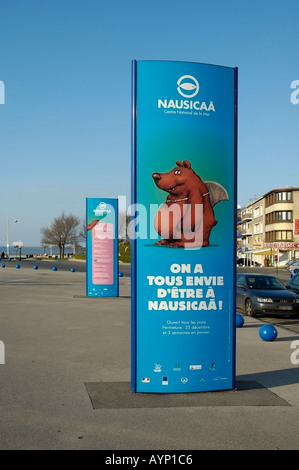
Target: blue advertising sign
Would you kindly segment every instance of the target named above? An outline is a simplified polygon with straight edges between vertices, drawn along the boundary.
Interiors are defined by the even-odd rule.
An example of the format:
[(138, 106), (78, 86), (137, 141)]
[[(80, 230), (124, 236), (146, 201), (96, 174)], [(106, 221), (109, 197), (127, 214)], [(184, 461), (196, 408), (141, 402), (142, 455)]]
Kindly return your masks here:
[(235, 387), (235, 287), (236, 265), (236, 205), (237, 127), (237, 68), (184, 62), (150, 61), (133, 61), (132, 130), (132, 216), (131, 225), (132, 335), (132, 364), (131, 387), (134, 392), (171, 393), (195, 392), (231, 389)]
[(92, 297), (96, 297), (119, 296), (118, 252), (118, 199), (96, 198), (86, 198), (86, 295)]

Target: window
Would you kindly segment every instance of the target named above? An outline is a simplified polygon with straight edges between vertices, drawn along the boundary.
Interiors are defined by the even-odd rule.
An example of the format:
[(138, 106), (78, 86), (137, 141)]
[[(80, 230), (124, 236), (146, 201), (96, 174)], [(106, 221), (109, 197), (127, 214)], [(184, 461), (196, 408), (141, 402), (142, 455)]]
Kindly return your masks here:
[(238, 285), (245, 286), (246, 286), (246, 280), (244, 276), (240, 275), (237, 280)]
[(265, 203), (266, 207), (267, 207), (278, 202), (288, 201), (292, 201), (292, 191), (280, 191), (278, 192), (273, 192), (269, 194), (265, 197)]
[(275, 213), (276, 217), (276, 221), (292, 221), (292, 211), (279, 211)]
[(276, 193), (276, 200), (277, 202), (286, 201), (291, 201), (292, 199), (292, 193), (289, 191), (282, 191), (284, 192), (280, 192)]
[(278, 242), (285, 241), (289, 241), (287, 242), (293, 241), (293, 234), (292, 230), (285, 230), (281, 231), (280, 230), (276, 231), (269, 231), (265, 233), (265, 242), (268, 243)]
[(260, 207), (256, 207), (255, 209), (254, 207), (254, 218), (256, 218), (260, 216)]
[(273, 212), (266, 214), (265, 221), (266, 225), (278, 222), (292, 222), (293, 218), (293, 212), (291, 211), (275, 211), (277, 212)]
[(256, 223), (255, 225), (254, 223), (254, 234), (258, 234), (261, 233), (261, 225), (260, 223)]

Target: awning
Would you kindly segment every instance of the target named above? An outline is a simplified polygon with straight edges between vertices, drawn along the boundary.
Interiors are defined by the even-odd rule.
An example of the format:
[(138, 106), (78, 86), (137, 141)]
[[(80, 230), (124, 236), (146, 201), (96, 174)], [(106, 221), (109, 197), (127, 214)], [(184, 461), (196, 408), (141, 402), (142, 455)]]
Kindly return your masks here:
[(264, 249), (266, 250), (256, 251), (252, 252), (252, 254), (257, 255), (270, 255), (275, 253), (273, 249)]

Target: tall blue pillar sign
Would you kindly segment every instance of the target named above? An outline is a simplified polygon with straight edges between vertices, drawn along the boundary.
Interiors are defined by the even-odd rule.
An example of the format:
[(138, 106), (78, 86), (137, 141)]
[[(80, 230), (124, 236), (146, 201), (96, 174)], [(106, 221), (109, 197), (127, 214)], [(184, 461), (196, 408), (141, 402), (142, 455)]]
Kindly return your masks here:
[(96, 198), (86, 198), (86, 295), (90, 297), (114, 297), (119, 295), (118, 253), (118, 199)]
[(236, 266), (236, 204), (237, 130), (237, 68), (185, 62), (151, 61), (132, 61), (132, 204), (130, 228), (131, 238), (132, 349), (131, 388), (133, 392), (154, 393), (182, 393), (232, 389), (235, 385), (235, 288)]

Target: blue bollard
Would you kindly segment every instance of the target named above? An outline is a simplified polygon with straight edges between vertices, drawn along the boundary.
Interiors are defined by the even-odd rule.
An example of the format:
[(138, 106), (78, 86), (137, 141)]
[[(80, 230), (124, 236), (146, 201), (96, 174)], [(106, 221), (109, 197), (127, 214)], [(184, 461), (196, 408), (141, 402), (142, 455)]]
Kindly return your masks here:
[(237, 328), (242, 327), (244, 323), (244, 319), (242, 315), (238, 313), (236, 313), (236, 326)]
[(267, 341), (274, 341), (276, 338), (278, 334), (278, 333), (275, 327), (274, 326), (269, 324), (270, 325), (264, 325), (260, 327), (259, 331), (259, 335), (262, 340)]

